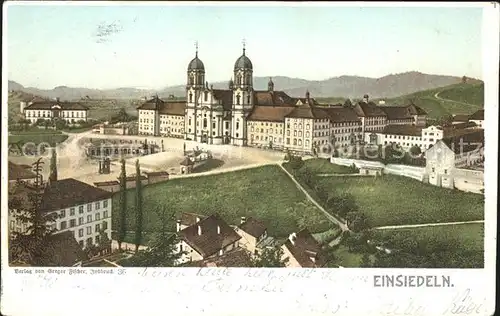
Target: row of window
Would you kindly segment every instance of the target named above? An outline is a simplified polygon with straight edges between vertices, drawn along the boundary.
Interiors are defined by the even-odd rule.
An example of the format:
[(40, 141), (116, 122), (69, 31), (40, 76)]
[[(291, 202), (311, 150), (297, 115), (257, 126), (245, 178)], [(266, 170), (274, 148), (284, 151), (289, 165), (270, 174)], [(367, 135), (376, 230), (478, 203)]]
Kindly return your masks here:
[[(293, 141), (293, 146), (302, 146), (302, 141), (301, 139), (297, 139), (295, 138), (291, 141)], [(309, 140), (305, 140), (305, 147), (308, 147), (309, 145)], [(286, 144), (289, 145), (290, 145), (290, 138), (286, 138)]]
[[(95, 224), (94, 228), (95, 228), (94, 232), (98, 234), (101, 230), (101, 227), (104, 231), (108, 229), (108, 223), (107, 221), (103, 221), (102, 223), (102, 228), (101, 226), (101, 224)], [(76, 236), (75, 234), (75, 238), (80, 238), (84, 236), (84, 229), (82, 228), (78, 230), (78, 235)], [(86, 233), (87, 235), (91, 235), (93, 233), (92, 226), (88, 226), (87, 228), (86, 226)], [(76, 234), (76, 231), (75, 232)]]
[(178, 133), (182, 134), (184, 133), (184, 129), (172, 129), (165, 127), (160, 127), (160, 131), (163, 132), (167, 132)]
[[(69, 216), (74, 216), (76, 212), (76, 211), (75, 207), (71, 207), (69, 210)], [(99, 201), (94, 203), (95, 209), (95, 210), (99, 210), (101, 207), (101, 202)], [(66, 215), (66, 209), (65, 211), (64, 209), (60, 211), (59, 216), (60, 218), (64, 218)], [(81, 205), (78, 208), (78, 213), (83, 215), (84, 211), (84, 207), (85, 206)], [(104, 200), (103, 202), (102, 200), (102, 207), (107, 209), (108, 205), (108, 200)], [(92, 203), (88, 203), (87, 206), (87, 211), (90, 212), (92, 211)], [(104, 212), (107, 214), (107, 211)]]
[[(397, 143), (395, 144), (399, 144), (401, 146), (410, 147), (417, 146), (421, 148), (422, 148), (422, 144), (412, 143), (408, 143), (409, 142), (405, 143)], [(395, 142), (391, 142), (385, 141), (384, 144), (386, 145), (390, 144), (394, 144)]]
[[(68, 228), (68, 221), (62, 221), (61, 220), (59, 229), (62, 230)], [(77, 224), (76, 219), (70, 219), (69, 222), (69, 228), (71, 228), (77, 226)], [(84, 223), (84, 217), (79, 217), (78, 220), (78, 226), (83, 225)], [(97, 221), (101, 220), (101, 215), (99, 212), (95, 214), (95, 221)], [(93, 221), (92, 215), (87, 215), (87, 223), (89, 223)], [(104, 211), (103, 214), (103, 219), (108, 218), (108, 211)]]
[[(44, 117), (48, 118), (53, 116), (50, 111), (26, 111), (26, 116), (29, 117)], [(81, 118), (85, 117), (85, 112), (77, 112), (72, 111), (68, 112), (61, 112), (61, 117), (66, 118), (64, 117), (71, 118)]]

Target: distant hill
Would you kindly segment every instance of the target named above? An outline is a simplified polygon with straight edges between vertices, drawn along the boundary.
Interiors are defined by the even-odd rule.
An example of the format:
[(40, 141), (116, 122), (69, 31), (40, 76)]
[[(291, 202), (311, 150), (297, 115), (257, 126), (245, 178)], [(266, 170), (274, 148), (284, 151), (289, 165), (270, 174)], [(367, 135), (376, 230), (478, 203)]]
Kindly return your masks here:
[(472, 80), (465, 83), (460, 83), (438, 88), (421, 91), (393, 98), (383, 99), (386, 105), (402, 105), (411, 102), (421, 107), (428, 112), (430, 118), (437, 118), (448, 115), (465, 114), (471, 114), (480, 109), (484, 109), (484, 83), (476, 80)]
[[(461, 82), (460, 77), (425, 74), (418, 72), (407, 72), (398, 74), (392, 74), (379, 78), (373, 78), (354, 76), (341, 76), (319, 81), (312, 81), (303, 79), (280, 76), (272, 76), (276, 90), (282, 90), (295, 97), (304, 96), (307, 89), (314, 98), (334, 96), (356, 98), (368, 93), (372, 98), (389, 98), (424, 90), (437, 88)], [(21, 91), (49, 98), (54, 98), (58, 97), (62, 100), (75, 100), (84, 98), (99, 99), (139, 99), (145, 96), (150, 96), (156, 93), (163, 98), (173, 95), (182, 97), (185, 93), (185, 85), (180, 85), (167, 87), (158, 91), (145, 89), (127, 88), (109, 89), (105, 90), (60, 86), (50, 90), (45, 90), (29, 87), (25, 87), (15, 81), (9, 81), (9, 90)], [(268, 77), (254, 77), (254, 89), (263, 90), (267, 89)], [(228, 88), (228, 82), (208, 82), (216, 88)]]

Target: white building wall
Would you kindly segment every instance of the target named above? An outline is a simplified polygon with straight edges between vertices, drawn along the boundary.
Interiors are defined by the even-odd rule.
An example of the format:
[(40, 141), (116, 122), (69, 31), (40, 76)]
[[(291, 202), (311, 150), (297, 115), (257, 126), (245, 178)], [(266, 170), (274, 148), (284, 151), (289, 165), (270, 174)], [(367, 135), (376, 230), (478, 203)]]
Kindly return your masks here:
[(157, 115), (155, 110), (139, 110), (139, 116), (138, 114), (139, 123), (139, 127), (138, 129), (139, 135), (154, 135), (156, 125), (160, 123), (156, 121)]
[(68, 230), (73, 232), (76, 240), (79, 242), (82, 247), (87, 245), (87, 240), (91, 240), (92, 244), (97, 244), (96, 237), (100, 235), (100, 229), (104, 229), (111, 241), (112, 198), (103, 200), (97, 201), (85, 204), (77, 205), (55, 211), (59, 216), (53, 225), (59, 232), (68, 231)]

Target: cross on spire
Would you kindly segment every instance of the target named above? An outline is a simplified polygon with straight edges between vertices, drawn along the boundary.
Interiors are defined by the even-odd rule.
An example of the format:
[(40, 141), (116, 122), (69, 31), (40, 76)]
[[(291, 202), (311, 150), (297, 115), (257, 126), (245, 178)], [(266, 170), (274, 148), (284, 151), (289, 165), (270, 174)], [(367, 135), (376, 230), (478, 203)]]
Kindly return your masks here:
[(199, 45), (198, 47), (198, 41), (195, 41), (195, 53), (197, 58), (198, 56), (198, 49)]
[(245, 55), (246, 45), (246, 40), (244, 39), (242, 40), (243, 50), (243, 55)]

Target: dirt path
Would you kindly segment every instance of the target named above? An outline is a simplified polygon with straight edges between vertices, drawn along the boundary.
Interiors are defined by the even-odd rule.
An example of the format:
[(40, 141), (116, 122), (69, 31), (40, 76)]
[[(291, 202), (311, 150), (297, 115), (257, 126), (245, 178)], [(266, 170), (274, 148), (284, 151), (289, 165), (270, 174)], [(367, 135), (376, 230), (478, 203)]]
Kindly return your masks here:
[(415, 228), (422, 227), (441, 226), (454, 225), (458, 225), (476, 223), (484, 223), (484, 220), (477, 220), (473, 221), (469, 221), (455, 222), (435, 223), (420, 224), (404, 225), (387, 226), (377, 227), (372, 228), (372, 229), (377, 230), (396, 229)]
[(297, 187), (300, 190), (305, 194), (306, 198), (310, 201), (319, 209), (323, 212), (328, 219), (340, 227), (342, 231), (347, 231), (349, 230), (346, 224), (335, 217), (329, 213), (319, 204), (312, 198), (309, 194), (292, 175), (280, 164), (279, 163), (280, 168), (290, 177)]
[(438, 100), (447, 102), (451, 102), (467, 106), (472, 106), (476, 107), (479, 105), (466, 103), (465, 102), (457, 101), (449, 99), (446, 99), (439, 96), (439, 93), (443, 92), (441, 91), (438, 92), (434, 94), (434, 98), (438, 99)]

